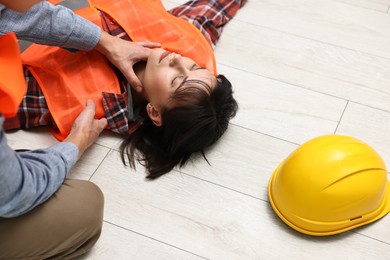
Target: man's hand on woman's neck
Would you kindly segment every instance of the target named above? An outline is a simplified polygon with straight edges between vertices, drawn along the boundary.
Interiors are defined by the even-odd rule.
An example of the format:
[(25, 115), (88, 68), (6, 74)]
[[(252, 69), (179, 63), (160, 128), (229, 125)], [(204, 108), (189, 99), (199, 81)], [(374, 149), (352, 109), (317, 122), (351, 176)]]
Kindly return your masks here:
[(142, 92), (142, 84), (140, 80), (134, 72), (133, 66), (140, 61), (146, 61), (149, 56), (151, 51), (149, 48), (153, 48), (160, 47), (160, 43), (146, 42), (132, 42), (123, 40), (118, 37), (111, 36), (106, 32), (102, 31), (99, 41), (95, 49), (97, 50), (107, 57), (113, 65), (114, 65), (121, 71), (135, 91), (139, 93)]

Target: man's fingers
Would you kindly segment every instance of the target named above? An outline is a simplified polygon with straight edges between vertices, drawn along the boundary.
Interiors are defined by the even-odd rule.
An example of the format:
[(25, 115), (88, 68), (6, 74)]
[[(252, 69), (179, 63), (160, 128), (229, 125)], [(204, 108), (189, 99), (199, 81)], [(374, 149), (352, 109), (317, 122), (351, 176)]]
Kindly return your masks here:
[(89, 99), (88, 99), (86, 103), (86, 107), (85, 108), (82, 112), (87, 113), (87, 115), (93, 118), (95, 114), (96, 108), (96, 106), (93, 100)]
[(161, 47), (161, 44), (156, 42), (152, 42), (145, 41), (141, 42), (136, 42), (136, 44), (144, 47), (152, 48), (156, 48)]
[(96, 106), (93, 100), (89, 99), (88, 99), (86, 103), (86, 106), (87, 108), (95, 110), (96, 108)]
[(139, 79), (132, 70), (128, 70), (126, 75), (125, 75), (127, 80), (134, 90), (139, 93), (142, 91), (142, 84)]
[(102, 118), (98, 120), (97, 121), (100, 132), (103, 131), (104, 127), (105, 128), (107, 124), (108, 123), (106, 118)]

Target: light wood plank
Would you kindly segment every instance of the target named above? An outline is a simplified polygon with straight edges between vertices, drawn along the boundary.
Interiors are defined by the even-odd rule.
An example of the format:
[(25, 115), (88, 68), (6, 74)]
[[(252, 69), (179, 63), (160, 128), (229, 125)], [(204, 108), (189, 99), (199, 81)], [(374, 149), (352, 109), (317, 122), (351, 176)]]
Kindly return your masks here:
[(353, 136), (365, 142), (375, 149), (381, 156), (384, 160), (388, 168), (390, 169), (390, 136), (387, 134), (390, 133), (390, 113), (360, 105), (352, 102), (350, 102), (347, 107), (336, 133), (338, 134), (349, 135)]
[(247, 6), (242, 9), (233, 20), (239, 20), (291, 34), (342, 47), (376, 55), (381, 57), (390, 58), (390, 17), (385, 13), (353, 6), (330, 0), (313, 1), (311, 0), (297, 0), (293, 1), (277, 0), (263, 0), (259, 1), (249, 1)]
[[(53, 145), (59, 143), (59, 142), (49, 131), (46, 127), (39, 127), (26, 130), (9, 131), (5, 134), (8, 140), (8, 144), (14, 149), (35, 149), (48, 147)], [(119, 147), (123, 139), (121, 135), (114, 133), (109, 130), (104, 130), (97, 140), (96, 139), (96, 144), (117, 150), (119, 150)]]
[(77, 162), (68, 175), (68, 178), (73, 178), (80, 179), (89, 180), (98, 167), (110, 150), (110, 149), (97, 144), (93, 144), (86, 150), (81, 158)]
[(6, 136), (8, 141), (9, 146), (15, 149), (32, 149), (45, 148), (53, 145), (58, 143), (59, 141), (54, 138), (54, 136), (50, 133), (46, 127), (37, 128), (26, 130), (22, 130), (7, 132)]
[(103, 191), (105, 195), (105, 220), (145, 236), (150, 237), (206, 258), (215, 259), (277, 259), (285, 256), (291, 259), (310, 259), (314, 256), (324, 259), (332, 257), (340, 257), (385, 259), (390, 257), (390, 245), (381, 242), (361, 235), (349, 232), (336, 236), (325, 238), (318, 238), (303, 236), (285, 226), (275, 215), (268, 203), (192, 177), (175, 172), (170, 173), (156, 181), (146, 181), (141, 171), (135, 172), (120, 166), (119, 154), (113, 150), (104, 161), (92, 179)]
[(345, 3), (350, 5), (357, 6), (370, 9), (376, 10), (382, 12), (387, 12), (388, 9), (390, 5), (390, 1), (388, 0), (335, 0), (338, 2)]
[(231, 81), (234, 87), (234, 94), (239, 104), (239, 110), (236, 117), (231, 121), (235, 124), (241, 126), (269, 135), (296, 143), (302, 143), (316, 136), (324, 134), (334, 133), (339, 120), (346, 105), (346, 101), (326, 95), (262, 77), (224, 66), (219, 66), (219, 72), (226, 75)]
[(120, 135), (109, 130), (104, 130), (96, 141), (96, 143), (101, 145), (112, 149), (119, 150), (120, 145), (122, 142), (124, 138), (124, 137)]
[(206, 162), (202, 156), (196, 156), (185, 167), (180, 169), (180, 171), (239, 192), (268, 201), (268, 181), (273, 172), (281, 161), (287, 157), (289, 153), (296, 149), (297, 145), (280, 140), (232, 125), (231, 125), (226, 133), (216, 145), (206, 153), (207, 158), (211, 165)]
[[(390, 60), (384, 59), (337, 47), (293, 36), (288, 34), (233, 20), (228, 25), (216, 48), (216, 57), (220, 64), (235, 68), (294, 85), (335, 96), (385, 110), (390, 111)], [(276, 95), (273, 99), (276, 103), (278, 99)], [(297, 105), (301, 102), (297, 100)]]
[(108, 223), (104, 222), (101, 236), (92, 250), (87, 254), (82, 257), (79, 257), (78, 260), (86, 259), (107, 260), (115, 259), (122, 260), (138, 260), (152, 259), (170, 260), (174, 259), (193, 260), (205, 259), (200, 257), (178, 249), (155, 240), (135, 233)]

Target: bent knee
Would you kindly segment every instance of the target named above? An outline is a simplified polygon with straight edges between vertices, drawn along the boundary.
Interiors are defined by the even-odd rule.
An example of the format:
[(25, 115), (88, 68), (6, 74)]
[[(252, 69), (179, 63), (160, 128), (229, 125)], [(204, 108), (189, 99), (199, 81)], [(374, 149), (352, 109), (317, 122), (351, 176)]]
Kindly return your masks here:
[(95, 184), (89, 181), (79, 180), (73, 180), (67, 179), (64, 183), (65, 186), (69, 188), (68, 194), (73, 200), (72, 206), (73, 208), (74, 218), (78, 219), (79, 223), (85, 227), (89, 226), (94, 228), (99, 227), (101, 228), (103, 220), (104, 201), (104, 197), (102, 192), (100, 188)]

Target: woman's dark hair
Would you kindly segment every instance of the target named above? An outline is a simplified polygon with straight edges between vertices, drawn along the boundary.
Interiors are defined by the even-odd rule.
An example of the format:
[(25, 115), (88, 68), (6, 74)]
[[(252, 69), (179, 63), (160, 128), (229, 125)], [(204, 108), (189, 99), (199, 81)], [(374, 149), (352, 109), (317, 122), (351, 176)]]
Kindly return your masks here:
[[(232, 84), (222, 75), (217, 75), (217, 84), (213, 89), (204, 82), (196, 80), (188, 80), (170, 96), (170, 102), (173, 108), (167, 108), (162, 111), (162, 126), (158, 127), (149, 119), (144, 105), (140, 113), (144, 120), (138, 129), (123, 141), (120, 148), (122, 160), (125, 165), (125, 155), (127, 154), (131, 168), (135, 168), (135, 158), (148, 170), (147, 178), (154, 179), (170, 171), (177, 165), (183, 167), (192, 154), (198, 152), (202, 153), (205, 159), (204, 150), (215, 143), (227, 129), (229, 121), (236, 114), (238, 107), (237, 103), (233, 97)], [(200, 87), (194, 87), (194, 83), (202, 86)]]

